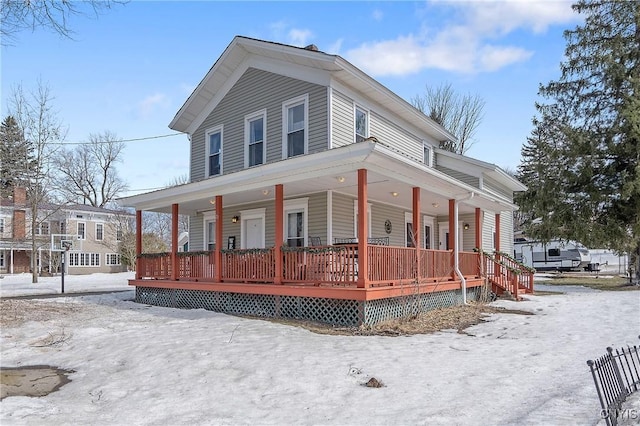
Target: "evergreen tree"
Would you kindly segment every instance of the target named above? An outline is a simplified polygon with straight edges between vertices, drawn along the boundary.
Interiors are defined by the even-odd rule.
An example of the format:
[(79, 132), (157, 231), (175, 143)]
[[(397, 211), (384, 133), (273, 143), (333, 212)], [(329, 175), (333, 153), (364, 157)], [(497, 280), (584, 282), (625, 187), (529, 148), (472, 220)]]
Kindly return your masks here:
[[(590, 247), (605, 247), (633, 253), (637, 265), (640, 252), (640, 139), (640, 1), (581, 0), (572, 6), (576, 12), (586, 15), (584, 24), (564, 33), (567, 43), (564, 61), (560, 64), (561, 78), (540, 87), (540, 95), (547, 99), (549, 103), (537, 105), (538, 112), (542, 118), (535, 122), (536, 127), (523, 152), (520, 176), (524, 183), (531, 187), (530, 193), (522, 196), (523, 206), (540, 220), (529, 222), (528, 231), (532, 236), (547, 240), (553, 237), (577, 240)], [(539, 166), (533, 154), (524, 151), (530, 148), (544, 150), (546, 159), (553, 159), (546, 164), (557, 176), (555, 180), (536, 180), (535, 171)], [(544, 132), (548, 134), (540, 143), (542, 147), (531, 145), (531, 139)]]
[(16, 120), (13, 116), (7, 116), (0, 125), (0, 196), (6, 198), (11, 195), (15, 186), (19, 186), (28, 187), (29, 171), (33, 164), (33, 149), (30, 143), (26, 139)]

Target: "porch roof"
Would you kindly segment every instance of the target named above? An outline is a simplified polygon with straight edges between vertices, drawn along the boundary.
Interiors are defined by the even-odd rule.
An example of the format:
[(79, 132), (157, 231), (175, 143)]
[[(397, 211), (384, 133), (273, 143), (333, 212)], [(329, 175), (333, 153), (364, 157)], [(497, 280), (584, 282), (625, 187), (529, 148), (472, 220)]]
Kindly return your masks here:
[(518, 208), (509, 201), (461, 182), (437, 170), (410, 159), (378, 143), (372, 142), (363, 142), (312, 154), (296, 157), (216, 177), (142, 194), (121, 198), (120, 202), (125, 206), (145, 211), (170, 212), (172, 204), (179, 204), (181, 214), (190, 214), (214, 209), (211, 202), (217, 195), (224, 196), (223, 205), (228, 206), (275, 199), (273, 187), (277, 184), (284, 184), (285, 198), (329, 190), (345, 193), (355, 197), (357, 193), (357, 169), (368, 169), (368, 194), (370, 200), (400, 206), (411, 209), (411, 187), (422, 188), (423, 211), (427, 209), (434, 214), (448, 214), (448, 199), (465, 199), (460, 208), (461, 213), (477, 207), (493, 211), (513, 210)]

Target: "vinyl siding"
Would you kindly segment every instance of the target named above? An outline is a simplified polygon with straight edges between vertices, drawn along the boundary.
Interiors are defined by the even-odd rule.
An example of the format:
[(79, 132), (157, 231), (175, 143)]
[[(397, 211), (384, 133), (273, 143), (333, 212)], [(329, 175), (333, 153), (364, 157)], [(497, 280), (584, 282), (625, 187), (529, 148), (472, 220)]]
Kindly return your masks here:
[(500, 222), (501, 228), (500, 237), (500, 243), (501, 249), (500, 251), (513, 255), (513, 216), (511, 212), (507, 211), (503, 211), (500, 215)]
[(456, 170), (441, 166), (436, 166), (436, 169), (460, 181), (477, 188), (480, 188), (479, 179), (478, 177), (475, 177)]
[(334, 238), (347, 238), (355, 236), (354, 223), (353, 216), (354, 208), (353, 204), (354, 200), (352, 197), (334, 192), (333, 194), (332, 215), (333, 232), (332, 233)]
[(248, 114), (267, 109), (266, 144), (266, 162), (273, 162), (282, 160), (282, 103), (305, 94), (309, 95), (308, 152), (312, 153), (325, 150), (327, 146), (327, 91), (325, 87), (260, 70), (249, 68), (192, 136), (191, 151), (191, 182), (205, 179), (205, 167), (206, 157), (205, 134), (208, 129), (223, 124), (223, 148), (222, 157), (224, 175), (244, 169), (244, 117)]
[(410, 158), (423, 163), (423, 146), (422, 139), (404, 130), (399, 126), (383, 117), (374, 111), (370, 111), (370, 130), (369, 135), (374, 136), (382, 143)]
[[(405, 246), (405, 210), (400, 208), (395, 207), (384, 204), (377, 204), (373, 203), (371, 209), (371, 231), (370, 235), (373, 237), (389, 237), (390, 245), (395, 246)], [(392, 225), (392, 230), (391, 234), (386, 234), (384, 227), (384, 223), (388, 218)]]
[(483, 246), (482, 249), (486, 251), (493, 252), (494, 248), (493, 235), (494, 230), (495, 232), (495, 213), (490, 211), (484, 211), (483, 215), (483, 219), (482, 242)]
[[(223, 213), (223, 235), (222, 248), (226, 250), (228, 238), (235, 235), (236, 243), (236, 248), (241, 248), (241, 220), (236, 223), (232, 223), (231, 218), (235, 216), (241, 217), (241, 211), (264, 208), (265, 210), (265, 247), (271, 247), (275, 245), (275, 211), (274, 200), (262, 202), (247, 204), (236, 206), (225, 207)], [(317, 193), (302, 197), (290, 198), (293, 200), (301, 198), (308, 198), (308, 236), (322, 236), (323, 244), (326, 237), (326, 193)], [(204, 233), (204, 222), (202, 213), (190, 216), (189, 251), (198, 251), (203, 249)]]
[(511, 201), (513, 200), (513, 192), (493, 179), (485, 176), (483, 180), (484, 189), (491, 191), (500, 195), (506, 198)]
[(352, 100), (345, 95), (334, 89), (332, 93), (332, 147), (339, 147), (354, 143), (355, 128), (354, 117), (354, 105)]

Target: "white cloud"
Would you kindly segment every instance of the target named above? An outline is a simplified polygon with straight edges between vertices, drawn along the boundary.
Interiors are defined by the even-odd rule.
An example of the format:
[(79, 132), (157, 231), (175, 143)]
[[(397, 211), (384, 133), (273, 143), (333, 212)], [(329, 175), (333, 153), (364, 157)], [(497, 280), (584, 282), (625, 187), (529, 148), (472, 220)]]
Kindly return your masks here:
[(329, 45), (328, 45), (326, 49), (319, 49), (329, 54), (340, 54), (341, 46), (342, 48), (343, 38), (339, 38), (333, 43)]
[(383, 20), (384, 15), (382, 11), (378, 9), (374, 9), (372, 13), (372, 19), (379, 22)]
[(137, 110), (139, 115), (144, 118), (151, 116), (155, 110), (160, 109), (165, 109), (170, 105), (170, 101), (166, 95), (162, 93), (156, 93), (147, 97), (138, 103), (138, 107)]
[(546, 31), (550, 25), (565, 24), (580, 19), (572, 12), (570, 1), (536, 1), (516, 0), (495, 2), (478, 0), (473, 2), (462, 2), (436, 1), (433, 6), (450, 9), (452, 19), (447, 27), (435, 28), (426, 22), (420, 30), (415, 33), (400, 35), (394, 39), (368, 42), (346, 52), (345, 56), (356, 65), (375, 76), (388, 75), (404, 75), (416, 73), (426, 68), (432, 68), (463, 73), (492, 72), (511, 64), (528, 60), (534, 53), (514, 44), (512, 40), (499, 40), (517, 29), (525, 29), (537, 34)]
[(290, 44), (300, 46), (306, 46), (308, 39), (312, 37), (312, 32), (307, 29), (303, 29), (291, 28), (288, 33), (288, 39)]

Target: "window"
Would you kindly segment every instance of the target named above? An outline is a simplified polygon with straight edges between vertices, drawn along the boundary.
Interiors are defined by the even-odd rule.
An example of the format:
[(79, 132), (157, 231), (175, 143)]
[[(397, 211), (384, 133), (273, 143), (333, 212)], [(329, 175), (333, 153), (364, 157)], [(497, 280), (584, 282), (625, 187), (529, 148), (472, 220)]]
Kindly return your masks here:
[(432, 151), (431, 146), (425, 143), (423, 143), (423, 163), (430, 167), (432, 166)]
[(108, 253), (107, 252), (105, 261), (106, 265), (112, 266), (116, 266), (121, 264), (121, 261), (120, 254), (112, 253)]
[(364, 141), (368, 136), (368, 113), (363, 109), (359, 107), (355, 107), (355, 142), (358, 143)]
[(86, 239), (85, 228), (85, 223), (83, 222), (78, 222), (77, 225), (77, 232), (78, 238), (83, 240)]
[(307, 150), (308, 130), (307, 132), (308, 114), (308, 94), (289, 101), (283, 104), (283, 133), (284, 137), (283, 144), (283, 158), (288, 158), (300, 155), (305, 154)]
[(415, 247), (415, 241), (414, 237), (413, 224), (410, 222), (406, 222), (406, 233), (405, 231), (406, 237), (406, 247)]
[(39, 223), (36, 229), (36, 235), (49, 235), (49, 222), (45, 221), (44, 221), (40, 223)]
[(100, 267), (100, 253), (89, 253), (69, 252), (69, 266), (85, 266)]
[(430, 249), (434, 248), (433, 238), (434, 236), (434, 218), (429, 216), (423, 216), (423, 224), (424, 228), (423, 243), (422, 243), (425, 249)]
[(205, 244), (205, 249), (210, 251), (215, 249), (215, 220), (205, 220), (205, 233), (206, 237)]
[(0, 268), (4, 268), (5, 266), (5, 253), (4, 251), (0, 251)]
[(4, 233), (5, 229), (5, 225), (4, 218), (0, 218), (0, 233)]
[(206, 175), (208, 177), (222, 174), (222, 155), (223, 133), (222, 125), (206, 132), (207, 166)]
[(104, 226), (103, 224), (97, 223), (96, 226), (96, 240), (101, 241), (103, 240), (103, 236)]
[(123, 238), (123, 233), (122, 229), (118, 228), (116, 231), (116, 241), (121, 242)]
[(548, 256), (552, 257), (556, 257), (560, 256), (560, 249), (555, 248), (553, 249), (548, 249)]
[(59, 229), (61, 234), (65, 234), (66, 232), (66, 222), (64, 221), (60, 221), (59, 224)]
[(257, 113), (245, 117), (245, 167), (249, 167), (264, 164), (265, 160), (266, 144), (265, 138), (266, 120), (266, 109)]
[(284, 212), (285, 210), (285, 241), (289, 247), (302, 247), (307, 245), (307, 224), (308, 198), (285, 201)]

